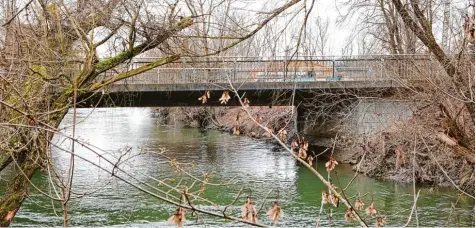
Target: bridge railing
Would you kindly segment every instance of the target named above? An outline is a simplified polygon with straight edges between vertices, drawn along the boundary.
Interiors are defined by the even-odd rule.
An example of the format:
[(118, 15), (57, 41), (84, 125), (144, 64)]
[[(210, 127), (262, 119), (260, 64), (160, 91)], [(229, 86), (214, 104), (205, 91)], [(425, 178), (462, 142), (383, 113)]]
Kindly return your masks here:
[[(300, 57), (291, 61), (285, 58), (241, 57), (210, 57), (198, 59), (183, 59), (162, 67), (156, 68), (120, 82), (130, 84), (182, 84), (205, 83), (224, 83), (259, 82), (263, 83), (270, 82), (304, 82), (327, 81), (367, 81), (392, 80), (405, 80), (418, 79), (423, 73), (443, 71), (443, 69), (437, 61), (428, 55), (416, 55), (386, 56), (362, 56)], [(153, 61), (155, 59), (137, 59), (105, 74), (104, 77), (143, 66)]]

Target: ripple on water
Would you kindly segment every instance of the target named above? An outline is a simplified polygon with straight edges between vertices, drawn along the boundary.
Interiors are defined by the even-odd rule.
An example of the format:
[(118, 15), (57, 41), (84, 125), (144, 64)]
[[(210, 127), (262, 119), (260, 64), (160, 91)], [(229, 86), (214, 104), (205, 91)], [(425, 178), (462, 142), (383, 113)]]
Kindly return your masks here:
[[(100, 153), (110, 159), (116, 157), (127, 147), (133, 148), (123, 169), (138, 179), (160, 188), (154, 179), (168, 179), (168, 183), (175, 186), (183, 176), (170, 167), (170, 162), (155, 154), (146, 154), (135, 156), (140, 152), (157, 152), (166, 147), (165, 155), (185, 163), (194, 162), (194, 168), (189, 165), (185, 166), (189, 172), (199, 176), (204, 172), (212, 172), (211, 182), (225, 182), (233, 179), (236, 184), (226, 187), (208, 186), (204, 196), (222, 205), (227, 205), (235, 198), (238, 191), (243, 187), (245, 195), (251, 194), (258, 206), (269, 190), (273, 190), (259, 216), (260, 221), (270, 225), (264, 214), (273, 200), (279, 200), (286, 214), (279, 223), (284, 227), (299, 226), (314, 226), (320, 207), (321, 191), (326, 189), (312, 173), (302, 167), (287, 153), (277, 146), (262, 140), (256, 140), (224, 134), (214, 131), (204, 132), (197, 129), (157, 126), (155, 118), (151, 117), (150, 109), (129, 109), (116, 108), (108, 109), (79, 109), (78, 116), (81, 121), (78, 125), (76, 134), (82, 139), (105, 150)], [(72, 225), (85, 226), (107, 226), (162, 227), (167, 225), (166, 220), (176, 208), (139, 191), (101, 171), (89, 163), (78, 160), (75, 170), (74, 189), (78, 192), (90, 192), (88, 196), (71, 200)], [(413, 189), (411, 185), (379, 181), (359, 176), (345, 194), (349, 197), (366, 194), (363, 199), (367, 206), (373, 197), (376, 209), (386, 216), (389, 225), (401, 226), (406, 223), (413, 201)], [(418, 186), (421, 191), (418, 206), (420, 226), (471, 226), (474, 222), (473, 200), (460, 200), (450, 218), (450, 223), (446, 225), (451, 209), (451, 203), (457, 202), (456, 191), (437, 187), (434, 193), (428, 193), (428, 187)], [(32, 191), (31, 197), (25, 203), (15, 220), (14, 226), (62, 226), (60, 205), (55, 205), (57, 216), (52, 208), (51, 201)], [(325, 206), (320, 226), (330, 225), (328, 215), (332, 214), (331, 222), (333, 226), (357, 226), (356, 222), (348, 224), (344, 220), (345, 207), (342, 205), (337, 209)], [(112, 165), (98, 159), (97, 155), (78, 145), (75, 152), (99, 165), (112, 168)], [(68, 154), (53, 148), (55, 164), (59, 170), (66, 171), (69, 158)], [(243, 225), (206, 216), (202, 216), (203, 221), (210, 227), (234, 227)], [(344, 185), (355, 175), (347, 165), (338, 165), (336, 169), (339, 174), (339, 180)], [(48, 178), (43, 175), (36, 175), (33, 179), (34, 183), (48, 191)], [(188, 213), (186, 227), (204, 227), (203, 223), (198, 223)], [(244, 200), (244, 195), (229, 211), (238, 216)], [(72, 116), (70, 112), (62, 122), (62, 128), (71, 125)], [(57, 142), (67, 148), (71, 146), (60, 137), (56, 136)], [(318, 171), (325, 174), (324, 161), (318, 161)], [(214, 211), (220, 211), (212, 207), (198, 202), (199, 207)], [(71, 128), (66, 128), (63, 132), (71, 135)], [(192, 183), (192, 180), (185, 178), (183, 183)], [(376, 218), (367, 218), (372, 225)], [(334, 184), (338, 180), (333, 175)], [(123, 176), (134, 182), (130, 177)]]

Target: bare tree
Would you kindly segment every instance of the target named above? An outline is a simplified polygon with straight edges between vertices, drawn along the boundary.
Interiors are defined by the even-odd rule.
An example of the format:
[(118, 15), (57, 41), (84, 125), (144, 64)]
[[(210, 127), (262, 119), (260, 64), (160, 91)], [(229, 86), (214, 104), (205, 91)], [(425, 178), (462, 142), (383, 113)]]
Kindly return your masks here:
[[(232, 18), (237, 15), (230, 6), (235, 1), (175, 1), (171, 2), (153, 1), (81, 1), (73, 2), (32, 0), (27, 2), (5, 1), (2, 7), (4, 18), (2, 34), (3, 43), (1, 61), (1, 94), (0, 106), (2, 122), (0, 130), (2, 137), (0, 149), (0, 172), (11, 163), (16, 169), (0, 202), (0, 226), (8, 226), (28, 194), (27, 189), (31, 184), (30, 179), (37, 170), (51, 168), (52, 162), (49, 148), (53, 145), (51, 141), (53, 134), (58, 132), (59, 123), (70, 108), (74, 108), (86, 99), (85, 94), (103, 91), (111, 84), (134, 76), (152, 69), (178, 60), (183, 56), (208, 56), (224, 52), (252, 37), (279, 15), (297, 4), (299, 0), (285, 2), (263, 14), (247, 12), (248, 20), (241, 22), (243, 26), (237, 26), (235, 21), (222, 18)], [(63, 192), (63, 197), (49, 196), (53, 199), (63, 202), (65, 214), (64, 225), (68, 225), (67, 206), (71, 190), (71, 180), (74, 174), (74, 160), (78, 155), (69, 150), (71, 156), (69, 173), (65, 179), (59, 178), (58, 183)], [(126, 65), (134, 58), (145, 54), (152, 49), (157, 53), (157, 60), (137, 68), (130, 68)], [(209, 45), (209, 39), (221, 40), (215, 45)], [(73, 136), (72, 142), (79, 143)], [(200, 44), (195, 48), (190, 48), (195, 44)], [(193, 206), (181, 205), (188, 208)]]
[[(329, 53), (325, 50), (329, 48), (328, 46), (329, 36), (329, 28), (330, 22), (328, 18), (324, 19), (317, 17), (315, 21), (315, 22), (317, 33), (316, 41), (317, 45), (317, 51), (318, 54), (323, 56)], [(317, 52), (312, 52), (312, 53), (316, 53)]]

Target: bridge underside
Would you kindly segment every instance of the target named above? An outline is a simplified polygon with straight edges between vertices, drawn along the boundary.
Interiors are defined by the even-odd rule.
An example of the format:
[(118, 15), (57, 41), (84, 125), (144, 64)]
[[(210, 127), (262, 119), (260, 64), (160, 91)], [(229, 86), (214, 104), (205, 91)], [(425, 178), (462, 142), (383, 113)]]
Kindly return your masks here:
[[(79, 107), (163, 107), (196, 106), (241, 106), (233, 93), (230, 92), (231, 99), (225, 104), (220, 104), (219, 98), (229, 85), (208, 84), (192, 85), (177, 85), (173, 87), (161, 85), (132, 84), (130, 85), (114, 85), (107, 91), (100, 91), (95, 93), (87, 94), (80, 99)], [(308, 102), (314, 100), (317, 94), (328, 93), (344, 96), (355, 96), (378, 93), (380, 96), (391, 93), (395, 87), (388, 84), (389, 82), (369, 85), (369, 83), (361, 84), (355, 83), (351, 84), (342, 82), (321, 83), (319, 88), (314, 84), (312, 88), (308, 83), (279, 83), (279, 87), (275, 85), (261, 86), (257, 87), (255, 83), (251, 84), (246, 83), (233, 86), (238, 89), (240, 96), (246, 97), (250, 102), (250, 106), (290, 106), (294, 90), (294, 106), (302, 102)], [(198, 98), (202, 96), (207, 90), (210, 91), (210, 97), (206, 103), (202, 103)]]

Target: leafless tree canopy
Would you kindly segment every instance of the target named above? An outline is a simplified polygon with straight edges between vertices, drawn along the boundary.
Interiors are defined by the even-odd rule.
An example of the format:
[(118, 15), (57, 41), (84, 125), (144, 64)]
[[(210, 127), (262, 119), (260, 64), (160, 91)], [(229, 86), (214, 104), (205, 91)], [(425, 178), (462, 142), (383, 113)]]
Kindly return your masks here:
[[(285, 53), (287, 57), (329, 54), (329, 18), (312, 16), (319, 2), (294, 0), (281, 1), (270, 0), (257, 5), (254, 1), (236, 0), (129, 0), (83, 0), (71, 1), (49, 0), (1, 0), (0, 12), (2, 23), (0, 34), (0, 173), (10, 164), (15, 170), (0, 201), (0, 226), (8, 226), (25, 199), (32, 175), (39, 170), (54, 170), (50, 152), (52, 135), (60, 133), (58, 125), (71, 107), (74, 111), (86, 94), (99, 93), (114, 83), (167, 64), (178, 61), (183, 57), (207, 58), (217, 55), (261, 55), (274, 56)], [(345, 53), (354, 54), (353, 49), (356, 44), (358, 54), (427, 54), (434, 64), (425, 69), (410, 57), (404, 66), (394, 68), (395, 80), (404, 88), (394, 96), (419, 103), (418, 113), (438, 110), (438, 117), (423, 118), (422, 124), (413, 127), (411, 133), (405, 132), (404, 137), (396, 138), (387, 150), (394, 150), (397, 145), (418, 147), (428, 152), (433, 148), (445, 147), (444, 152), (451, 151), (458, 155), (474, 169), (474, 56), (467, 53), (474, 53), (474, 1), (453, 4), (447, 0), (390, 0), (349, 0), (340, 3), (343, 7), (338, 9), (343, 23), (353, 20), (358, 22)], [(361, 225), (366, 225), (346, 199), (323, 177), (301, 157), (295, 154), (294, 145), (302, 153), (308, 142), (300, 138), (288, 149), (276, 134), (269, 133), (290, 153), (330, 188), (323, 196), (331, 201), (342, 200), (349, 209), (346, 215), (358, 218)], [(316, 119), (329, 117), (328, 110), (335, 111), (359, 98), (359, 92), (348, 91), (342, 94), (319, 93), (314, 99), (325, 98), (328, 102), (310, 102), (319, 107)], [(62, 203), (64, 212), (64, 226), (68, 225), (68, 202), (71, 197), (71, 186), (76, 155), (72, 148), (68, 174), (64, 178), (54, 174), (56, 183), (62, 194), (49, 197)], [(157, 197), (179, 207), (172, 221), (181, 219), (183, 208), (194, 209), (185, 190), (179, 190), (182, 198), (173, 200)], [(420, 77), (411, 79), (425, 82), (427, 87), (417, 87), (397, 75), (402, 70), (411, 70)], [(121, 67), (140, 57), (153, 57), (153, 61), (133, 69)], [(329, 174), (337, 162), (332, 155), (327, 165)], [(74, 135), (75, 119), (71, 142), (82, 144)], [(286, 38), (291, 40), (291, 47), (281, 44)], [(375, 143), (362, 145), (367, 150), (380, 142)], [(114, 169), (106, 171), (115, 176), (116, 165), (112, 162)], [(425, 137), (418, 144), (414, 141), (416, 136)], [(227, 217), (237, 221), (253, 224), (253, 222)], [(205, 211), (198, 211), (215, 216), (225, 216)], [(444, 144), (433, 143), (430, 139), (436, 139)], [(431, 166), (423, 166), (422, 170), (435, 168)], [(249, 101), (239, 101), (245, 107)], [(229, 89), (239, 97), (238, 91)], [(259, 127), (267, 128), (254, 120)]]
[[(57, 127), (69, 108), (75, 108), (83, 94), (98, 91), (111, 84), (154, 68), (177, 60), (184, 56), (204, 57), (227, 52), (232, 53), (232, 48), (251, 38), (282, 13), (292, 13), (299, 0), (269, 2), (257, 11), (250, 10), (252, 2), (229, 0), (192, 1), (187, 0), (165, 1), (80, 0), (76, 1), (35, 0), (27, 1), (3, 0), (1, 7), (2, 23), (0, 45), (1, 52), (0, 61), (0, 115), (2, 119), (0, 130), (2, 137), (0, 148), (0, 172), (11, 163), (18, 171), (10, 180), (8, 187), (0, 202), (0, 226), (7, 226), (27, 195), (26, 191), (30, 183), (29, 179), (38, 170), (52, 168), (49, 152), (51, 136), (59, 131)], [(157, 60), (133, 70), (115, 71), (114, 68), (139, 56), (153, 56)], [(70, 194), (71, 172), (68, 178), (57, 179), (63, 193), (60, 198), (52, 197), (62, 202), (66, 212)], [(73, 149), (70, 164), (70, 171), (74, 166), (74, 151)], [(68, 219), (65, 213), (65, 226)]]

